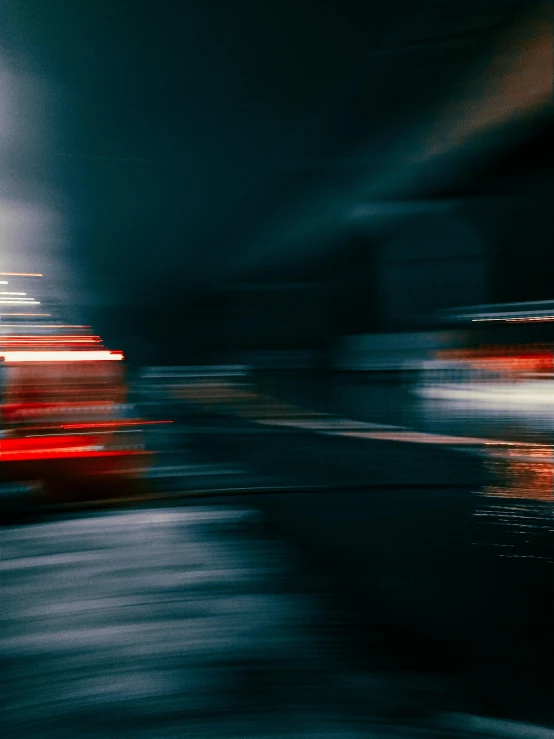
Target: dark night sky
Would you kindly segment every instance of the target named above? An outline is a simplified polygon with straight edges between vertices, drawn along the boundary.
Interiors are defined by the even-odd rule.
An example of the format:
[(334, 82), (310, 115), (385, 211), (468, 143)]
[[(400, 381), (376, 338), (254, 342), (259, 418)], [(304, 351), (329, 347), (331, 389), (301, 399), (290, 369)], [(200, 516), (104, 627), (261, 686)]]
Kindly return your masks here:
[[(121, 344), (138, 320), (147, 322), (152, 335), (168, 310), (181, 317), (199, 306), (195, 297), (224, 276), (228, 265), (254, 237), (259, 224), (279, 211), (281, 204), (335, 181), (342, 157), (355, 153), (358, 142), (373, 136), (377, 147), (421, 109), (437, 103), (450, 81), (487, 41), (481, 30), (496, 25), (516, 2), (485, 2), (479, 14), (466, 10), (472, 3), (436, 3), (299, 0), (240, 0), (213, 2), (117, 0), (107, 3), (96, 0), (7, 0), (1, 7), (0, 57), (11, 69), (40, 79), (46, 88), (44, 118), (50, 133), (39, 166), (28, 165), (27, 177), (55, 190), (56, 203), (67, 221), (66, 245), (93, 299), (89, 309), (101, 329)], [(376, 52), (459, 31), (467, 33), (467, 43), (417, 52), (410, 62), (385, 55), (375, 63)]]

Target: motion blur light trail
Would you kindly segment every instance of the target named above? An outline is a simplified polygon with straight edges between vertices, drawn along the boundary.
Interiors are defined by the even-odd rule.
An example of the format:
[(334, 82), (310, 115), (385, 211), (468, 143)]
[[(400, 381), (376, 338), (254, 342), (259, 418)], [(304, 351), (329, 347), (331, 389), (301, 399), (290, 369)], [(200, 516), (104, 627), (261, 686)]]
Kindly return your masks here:
[(119, 427), (134, 426), (141, 426), (154, 425), (169, 424), (174, 423), (170, 420), (119, 420), (121, 421), (109, 422), (97, 422), (74, 424), (62, 424), (62, 428), (69, 429), (103, 428), (113, 426)]
[(25, 352), (13, 352), (7, 351), (1, 355), (6, 362), (20, 363), (21, 362), (79, 362), (102, 361), (122, 361), (124, 357), (122, 352), (107, 351), (77, 351), (73, 352), (59, 351), (55, 351), (45, 352), (41, 351)]
[[(0, 323), (0, 361), (2, 401), (1, 407), (0, 470), (2, 490), (8, 484), (7, 500), (12, 495), (13, 485), (19, 482), (23, 491), (31, 480), (33, 493), (19, 498), (15, 508), (21, 516), (38, 502), (91, 500), (100, 497), (114, 497), (144, 492), (141, 480), (151, 461), (151, 453), (147, 451), (141, 433), (144, 425), (156, 422), (143, 420), (130, 413), (131, 406), (125, 402), (127, 391), (122, 351), (104, 350), (100, 336), (88, 332), (91, 327), (67, 323), (26, 323), (27, 314), (22, 314), (20, 323)], [(79, 429), (88, 432), (74, 436)]]
[(28, 277), (43, 277), (43, 273), (28, 273), (8, 272), (1, 272), (0, 275), (3, 276), (7, 276)]

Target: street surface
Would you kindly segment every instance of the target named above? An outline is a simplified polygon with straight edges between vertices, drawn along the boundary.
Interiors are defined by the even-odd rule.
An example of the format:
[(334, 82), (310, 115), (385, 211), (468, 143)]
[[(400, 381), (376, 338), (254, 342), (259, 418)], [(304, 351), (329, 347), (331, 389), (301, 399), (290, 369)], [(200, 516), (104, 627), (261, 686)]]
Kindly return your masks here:
[[(3, 601), (0, 647), (4, 681), (3, 735), (10, 738), (129, 737), (324, 737), (347, 738), (390, 735), (391, 725), (422, 727), (439, 712), (461, 707), (448, 686), (429, 676), (405, 673), (385, 652), (375, 637), (371, 661), (360, 662), (349, 644), (348, 632), (357, 622), (347, 608), (335, 612), (325, 581), (310, 575), (287, 546), (260, 533), (258, 516), (251, 508), (195, 506), (87, 515), (3, 529), (1, 566)], [(410, 737), (410, 728), (393, 735)]]

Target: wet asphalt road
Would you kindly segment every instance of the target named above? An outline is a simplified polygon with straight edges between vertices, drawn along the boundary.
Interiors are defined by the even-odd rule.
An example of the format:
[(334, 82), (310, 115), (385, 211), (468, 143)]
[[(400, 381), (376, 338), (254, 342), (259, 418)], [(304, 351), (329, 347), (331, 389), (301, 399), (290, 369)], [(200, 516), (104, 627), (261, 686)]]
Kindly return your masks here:
[[(474, 449), (459, 451), (446, 445), (406, 443), (355, 438), (294, 427), (270, 427), (207, 412), (202, 418), (183, 409), (182, 423), (188, 423), (190, 445), (202, 458), (237, 463), (248, 469), (253, 490), (258, 480), (263, 482), (254, 502), (277, 527), (280, 534), (322, 571), (333, 576), (345, 598), (352, 596), (371, 622), (398, 644), (403, 653), (411, 652), (420, 669), (439, 670), (460, 680), (484, 711), (506, 716), (554, 721), (550, 696), (553, 687), (550, 666), (554, 651), (550, 624), (554, 615), (552, 511), (552, 464), (549, 457), (490, 460)], [(376, 400), (383, 422), (393, 420)], [(303, 399), (307, 408), (309, 397), (300, 393), (296, 399), (286, 394), (286, 401)], [(322, 399), (319, 409), (335, 410)], [(362, 409), (369, 420), (371, 405)]]
[(308, 574), (292, 551), (280, 541), (259, 534), (257, 513), (249, 508), (207, 507), (151, 509), (80, 516), (3, 529), (1, 571), (3, 602), (0, 641), (3, 682), (3, 736), (16, 738), (114, 737), (332, 737), (336, 739), (389, 736), (395, 723), (394, 736), (411, 736), (414, 724), (421, 729), (430, 714), (458, 707), (447, 687), (423, 675), (406, 675), (375, 640), (372, 665), (359, 663), (343, 637), (356, 621), (351, 613), (334, 613), (324, 581)]
[[(429, 727), (443, 711), (466, 710), (549, 721), (551, 644), (550, 543), (541, 533), (550, 527), (551, 506), (540, 502), (506, 503), (483, 496), (489, 475), (478, 456), (427, 446), (341, 438), (291, 429), (262, 428), (240, 419), (204, 413), (173, 403), (149, 411), (176, 420), (162, 455), (168, 467), (218, 465), (220, 475), (191, 475), (176, 484), (187, 488), (244, 486), (250, 495), (211, 501), (210, 507), (166, 507), (42, 520), (2, 529), (2, 626), (0, 656), (3, 663), (6, 737), (314, 736), (329, 737), (385, 736), (414, 735), (413, 725)], [(498, 556), (515, 543), (528, 559), (506, 560)], [(417, 641), (435, 660), (411, 651)]]

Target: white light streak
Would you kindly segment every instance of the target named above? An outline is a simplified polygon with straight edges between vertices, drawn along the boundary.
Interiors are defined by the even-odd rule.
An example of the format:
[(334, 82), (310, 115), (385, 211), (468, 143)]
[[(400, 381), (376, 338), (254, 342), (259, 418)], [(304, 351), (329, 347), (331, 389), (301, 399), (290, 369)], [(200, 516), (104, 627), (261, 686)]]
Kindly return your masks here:
[(514, 317), (496, 318), (482, 318), (470, 319), (474, 322), (547, 322), (554, 321), (554, 316), (545, 315), (545, 316)]
[(0, 275), (5, 276), (11, 276), (30, 277), (43, 277), (42, 273), (22, 273), (2, 272)]
[(4, 352), (1, 354), (6, 362), (65, 362), (88, 361), (119, 361), (123, 360), (123, 356), (122, 352), (104, 351), (100, 350), (96, 351), (81, 351), (77, 350), (73, 351), (32, 351), (12, 351)]
[[(70, 328), (89, 329), (91, 326), (80, 325), (58, 324), (36, 323), (27, 323), (23, 325), (25, 329), (32, 327), (47, 329), (56, 328), (63, 328), (65, 329)], [(0, 328), (12, 327), (21, 328), (23, 324), (19, 323), (1, 323)], [(48, 315), (46, 314), (38, 314), (41, 315)], [(8, 313), (3, 315), (9, 315)]]

